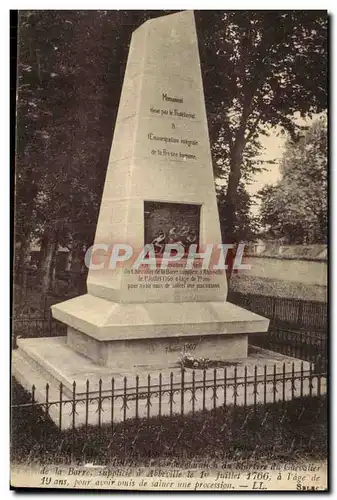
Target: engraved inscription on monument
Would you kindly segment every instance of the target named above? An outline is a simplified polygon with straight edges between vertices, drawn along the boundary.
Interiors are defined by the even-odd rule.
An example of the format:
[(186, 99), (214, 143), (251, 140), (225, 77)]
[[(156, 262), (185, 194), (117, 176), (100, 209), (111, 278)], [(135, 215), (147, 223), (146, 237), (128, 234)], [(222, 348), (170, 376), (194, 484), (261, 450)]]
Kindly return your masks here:
[(188, 137), (186, 131), (190, 131), (183, 121), (188, 120), (192, 121), (197, 119), (194, 111), (184, 109), (184, 97), (171, 97), (166, 93), (162, 93), (162, 102), (158, 106), (150, 105), (150, 114), (155, 117), (162, 118), (166, 120), (166, 124), (167, 135), (159, 134), (155, 131), (149, 132), (147, 137), (150, 142), (151, 155), (173, 159), (180, 161), (193, 160), (197, 160), (197, 148), (199, 141), (195, 138)]

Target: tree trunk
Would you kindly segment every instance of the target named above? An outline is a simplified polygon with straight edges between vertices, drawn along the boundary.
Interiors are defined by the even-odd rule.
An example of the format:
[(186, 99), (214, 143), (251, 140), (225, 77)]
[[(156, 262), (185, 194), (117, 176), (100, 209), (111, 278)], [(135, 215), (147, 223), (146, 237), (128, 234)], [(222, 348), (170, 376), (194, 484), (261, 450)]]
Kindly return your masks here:
[(54, 231), (49, 231), (44, 234), (41, 247), (42, 254), (40, 268), (41, 292), (41, 297), (44, 301), (51, 287), (52, 276), (53, 270), (53, 265), (55, 265), (55, 255), (57, 251), (58, 243), (57, 233)]
[[(15, 265), (14, 275), (14, 279), (19, 287), (19, 293), (17, 299), (19, 304), (24, 298), (26, 294), (27, 284), (27, 264), (29, 260), (30, 254), (30, 238), (28, 237), (21, 241), (20, 247), (15, 254), (15, 260), (14, 267)], [(18, 251), (18, 256), (16, 255)]]
[(54, 249), (52, 259), (52, 263), (50, 267), (50, 286), (54, 291), (56, 284), (56, 262), (57, 258), (58, 244), (56, 244)]
[(72, 286), (74, 290), (77, 294), (81, 293), (82, 284), (83, 278), (82, 270), (83, 262), (83, 243), (74, 242), (71, 252), (71, 280)]
[(30, 255), (30, 237), (25, 235), (23, 239), (21, 239), (19, 248), (15, 250), (15, 256), (14, 267), (15, 279), (18, 283), (22, 283), (23, 279), (23, 273), (25, 269), (25, 265)]
[(74, 244), (74, 245), (71, 252), (71, 270), (75, 273), (80, 273), (83, 263), (83, 252), (82, 250), (83, 244)]
[(71, 270), (72, 258), (72, 253), (73, 252), (69, 251), (67, 262), (65, 269), (66, 271), (70, 271)]
[(236, 216), (237, 192), (241, 175), (241, 169), (244, 145), (244, 135), (241, 135), (241, 137), (237, 137), (231, 155), (231, 169), (226, 193), (225, 214), (225, 243), (236, 243), (236, 238), (235, 232), (236, 228)]

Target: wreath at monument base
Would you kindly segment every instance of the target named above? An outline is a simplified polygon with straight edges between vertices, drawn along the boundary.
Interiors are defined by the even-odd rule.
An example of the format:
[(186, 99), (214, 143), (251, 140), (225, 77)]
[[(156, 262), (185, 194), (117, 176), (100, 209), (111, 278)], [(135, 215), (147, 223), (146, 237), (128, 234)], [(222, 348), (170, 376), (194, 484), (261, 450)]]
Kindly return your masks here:
[(238, 363), (233, 361), (213, 360), (205, 357), (197, 358), (192, 354), (186, 351), (181, 353), (178, 361), (181, 368), (188, 368), (198, 370), (204, 370), (212, 368), (225, 368), (225, 367), (238, 365)]

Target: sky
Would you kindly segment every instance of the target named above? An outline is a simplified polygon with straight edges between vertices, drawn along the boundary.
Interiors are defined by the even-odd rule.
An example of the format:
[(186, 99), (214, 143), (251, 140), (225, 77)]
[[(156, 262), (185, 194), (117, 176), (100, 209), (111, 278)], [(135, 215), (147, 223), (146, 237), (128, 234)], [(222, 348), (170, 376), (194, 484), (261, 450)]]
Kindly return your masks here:
[(279, 163), (282, 157), (286, 140), (287, 139), (286, 135), (281, 135), (280, 130), (276, 127), (270, 130), (269, 136), (262, 135), (259, 139), (264, 149), (259, 158), (266, 161), (275, 159), (276, 163), (272, 165), (266, 164), (266, 171), (256, 173), (251, 184), (247, 185), (247, 189), (250, 194), (255, 194), (263, 187), (267, 184), (276, 184), (280, 177)]

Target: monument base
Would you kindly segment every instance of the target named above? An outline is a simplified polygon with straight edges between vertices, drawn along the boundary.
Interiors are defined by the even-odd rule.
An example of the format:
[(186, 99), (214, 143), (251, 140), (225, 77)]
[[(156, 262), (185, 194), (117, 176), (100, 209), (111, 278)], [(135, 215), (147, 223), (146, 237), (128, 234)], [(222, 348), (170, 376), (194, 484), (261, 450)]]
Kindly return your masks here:
[(68, 325), (67, 344), (77, 352), (84, 355), (98, 365), (128, 371), (146, 367), (164, 369), (176, 367), (181, 353), (188, 353), (197, 358), (204, 357), (215, 360), (233, 360), (247, 357), (248, 343), (248, 334), (258, 332), (267, 332), (269, 320), (258, 315), (227, 302), (140, 303), (134, 304), (113, 303), (105, 299), (87, 294), (52, 306), (53, 317)]
[[(114, 369), (98, 365), (69, 347), (65, 337), (49, 338), (18, 339), (18, 349), (13, 352), (12, 363), (12, 374), (27, 391), (31, 392), (33, 383), (35, 387), (34, 395), (37, 402), (42, 403), (46, 402), (46, 384), (49, 384), (48, 393), (49, 413), (54, 422), (59, 426), (60, 410), (60, 384), (62, 384), (62, 429), (87, 424), (97, 425), (100, 418), (100, 424), (111, 424), (111, 395), (114, 394), (114, 423), (127, 418), (155, 416), (181, 412), (181, 400), (182, 372), (179, 366), (170, 370), (159, 371), (149, 367), (133, 372)], [(325, 381), (310, 377), (309, 363), (287, 356), (255, 347), (249, 346), (249, 358), (235, 360), (222, 368), (204, 370), (196, 370), (186, 369), (184, 373), (184, 414), (192, 410), (191, 391), (195, 390), (194, 411), (214, 408), (214, 388), (216, 379), (216, 406), (231, 405), (250, 405), (294, 398), (309, 394), (326, 393)], [(75, 421), (71, 411), (71, 401), (77, 400)], [(100, 415), (97, 410), (99, 399), (102, 405)], [(158, 397), (159, 386), (162, 397)]]
[(196, 358), (206, 358), (214, 360), (233, 360), (247, 357), (248, 343), (248, 335), (218, 335), (200, 336), (154, 338), (120, 340), (100, 341), (68, 326), (67, 343), (71, 348), (87, 357), (97, 364), (103, 366), (107, 366), (113, 369), (131, 371), (151, 367), (152, 369), (175, 368), (180, 357), (183, 353), (190, 354)]

